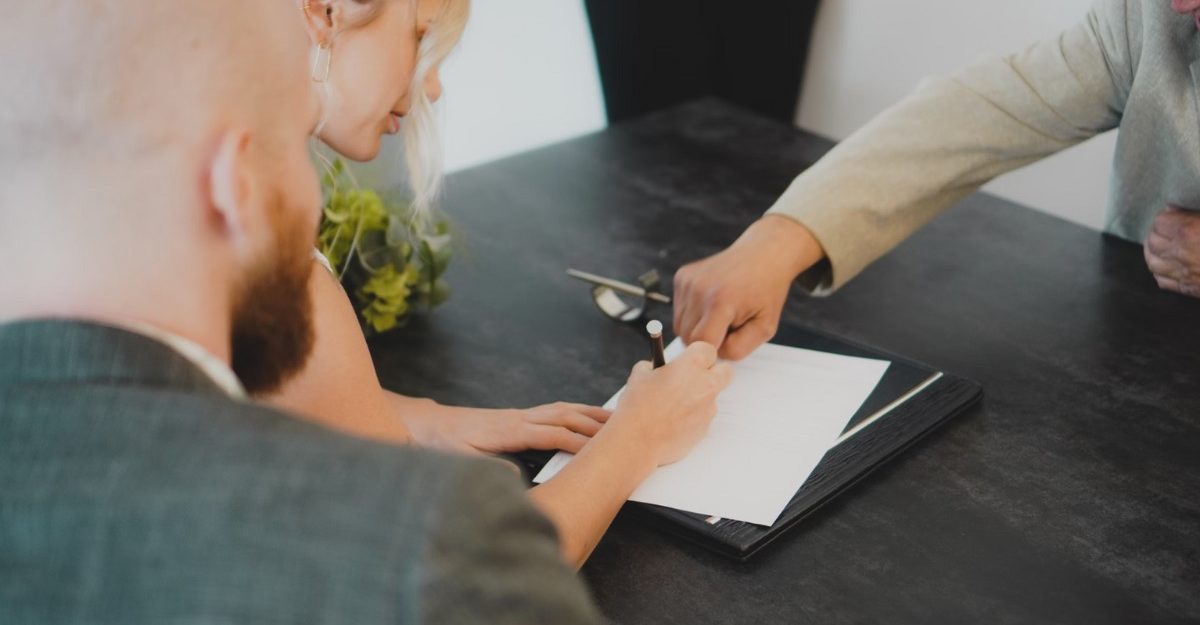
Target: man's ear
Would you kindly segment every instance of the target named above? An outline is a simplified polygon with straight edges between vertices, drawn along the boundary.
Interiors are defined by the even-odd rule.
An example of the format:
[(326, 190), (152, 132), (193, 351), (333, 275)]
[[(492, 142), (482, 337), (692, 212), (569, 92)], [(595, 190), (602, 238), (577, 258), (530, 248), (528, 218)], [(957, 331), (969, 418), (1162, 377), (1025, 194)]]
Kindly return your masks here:
[(300, 4), (308, 34), (313, 45), (327, 47), (332, 44), (333, 39), (342, 26), (341, 0), (293, 0)]
[(244, 247), (247, 238), (248, 212), (253, 193), (253, 183), (247, 167), (248, 163), (247, 154), (250, 142), (250, 134), (243, 130), (233, 130), (223, 134), (211, 161), (208, 178), (208, 202), (225, 233), (235, 246)]

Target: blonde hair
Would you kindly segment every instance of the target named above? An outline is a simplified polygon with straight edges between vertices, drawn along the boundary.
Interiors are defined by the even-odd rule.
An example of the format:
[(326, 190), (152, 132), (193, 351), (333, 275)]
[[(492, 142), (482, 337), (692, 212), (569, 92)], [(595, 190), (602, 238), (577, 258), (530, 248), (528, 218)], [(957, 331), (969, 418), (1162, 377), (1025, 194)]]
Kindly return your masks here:
[[(469, 14), (469, 0), (446, 0), (442, 10), (433, 20), (418, 49), (416, 65), (409, 88), (410, 108), (401, 125), (401, 136), (407, 180), (411, 198), (413, 219), (419, 223), (424, 222), (431, 212), (434, 204), (441, 192), (444, 174), (443, 153), (440, 128), (433, 102), (429, 99), (425, 86), (429, 73), (440, 65), (456, 46), (465, 28)], [(347, 15), (347, 28), (354, 28), (368, 24), (377, 17), (385, 0), (351, 0), (354, 7)], [(415, 19), (419, 0), (410, 0)]]

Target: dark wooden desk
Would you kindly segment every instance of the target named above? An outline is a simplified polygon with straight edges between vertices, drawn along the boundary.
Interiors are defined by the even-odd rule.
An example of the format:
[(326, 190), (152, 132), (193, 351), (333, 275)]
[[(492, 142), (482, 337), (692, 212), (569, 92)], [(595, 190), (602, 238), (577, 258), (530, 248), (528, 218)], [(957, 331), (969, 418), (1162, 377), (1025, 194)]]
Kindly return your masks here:
[[(785, 324), (808, 324), (981, 381), (987, 394), (982, 407), (952, 423), (882, 469), (747, 564), (737, 564), (643, 526), (627, 514), (618, 519), (583, 571), (605, 613), (619, 623), (1178, 623), (1200, 621), (1200, 301), (1158, 291), (1137, 247), (987, 195), (977, 194), (962, 202), (830, 299), (809, 299), (797, 290), (787, 306)], [(464, 246), (450, 274), (454, 298), (432, 316), (372, 346), (386, 386), (452, 403), (504, 406), (537, 404), (560, 399), (601, 403), (615, 390), (646, 346), (637, 333), (600, 317), (585, 287), (562, 274), (570, 266), (628, 279), (653, 266), (665, 272), (721, 249), (773, 202), (794, 176), (830, 148), (827, 141), (709, 100), (454, 175), (448, 180), (447, 209), (456, 217)]]

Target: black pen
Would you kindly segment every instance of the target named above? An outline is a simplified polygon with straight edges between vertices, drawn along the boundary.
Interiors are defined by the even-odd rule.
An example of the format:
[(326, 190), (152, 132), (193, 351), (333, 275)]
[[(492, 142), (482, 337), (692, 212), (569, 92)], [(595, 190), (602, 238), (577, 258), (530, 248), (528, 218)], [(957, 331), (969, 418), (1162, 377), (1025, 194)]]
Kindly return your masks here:
[(666, 364), (665, 359), (663, 340), (663, 326), (661, 322), (656, 320), (652, 320), (647, 323), (646, 329), (649, 335), (651, 346), (651, 352), (654, 369), (660, 368)]

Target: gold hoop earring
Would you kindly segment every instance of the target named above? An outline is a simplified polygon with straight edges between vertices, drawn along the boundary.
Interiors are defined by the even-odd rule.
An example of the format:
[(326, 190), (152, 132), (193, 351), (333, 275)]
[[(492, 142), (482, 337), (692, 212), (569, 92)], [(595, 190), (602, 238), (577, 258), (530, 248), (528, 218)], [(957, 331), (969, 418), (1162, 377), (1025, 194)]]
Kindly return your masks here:
[(323, 83), (327, 81), (330, 75), (332, 54), (330, 45), (326, 43), (318, 44), (314, 49), (312, 64), (312, 81), (319, 83)]

